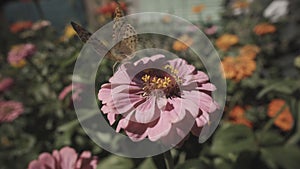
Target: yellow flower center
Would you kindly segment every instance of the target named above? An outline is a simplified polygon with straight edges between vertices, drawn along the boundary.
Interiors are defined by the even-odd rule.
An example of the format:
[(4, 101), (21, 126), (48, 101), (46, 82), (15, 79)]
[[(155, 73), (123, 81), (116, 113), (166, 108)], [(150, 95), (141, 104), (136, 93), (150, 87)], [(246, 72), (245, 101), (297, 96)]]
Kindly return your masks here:
[(142, 96), (147, 96), (154, 95), (161, 96), (162, 92), (167, 98), (175, 97), (174, 96), (180, 97), (180, 90), (178, 85), (181, 81), (179, 77), (177, 76), (178, 72), (178, 70), (174, 69), (171, 65), (167, 65), (162, 68), (167, 69), (169, 73), (166, 72), (158, 69), (149, 69), (142, 71), (139, 77), (141, 83), (143, 87), (142, 88), (143, 92)]

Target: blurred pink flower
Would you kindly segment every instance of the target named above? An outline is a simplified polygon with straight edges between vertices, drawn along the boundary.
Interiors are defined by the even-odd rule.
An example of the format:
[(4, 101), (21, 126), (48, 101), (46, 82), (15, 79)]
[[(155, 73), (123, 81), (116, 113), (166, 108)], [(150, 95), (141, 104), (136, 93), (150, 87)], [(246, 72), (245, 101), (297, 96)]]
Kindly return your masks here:
[(218, 108), (218, 104), (211, 98), (211, 92), (216, 89), (214, 85), (208, 82), (210, 78), (203, 72), (197, 71), (194, 66), (188, 64), (182, 59), (178, 58), (171, 60), (167, 60), (164, 55), (156, 55), (141, 59), (133, 63), (128, 63), (122, 64), (115, 74), (110, 78), (109, 83), (104, 84), (99, 91), (98, 98), (103, 104), (101, 109), (108, 119), (111, 125), (120, 117), (116, 131), (124, 130), (131, 140), (138, 141), (145, 139), (147, 137), (152, 141), (160, 141), (168, 145), (175, 146), (186, 138), (191, 130), (194, 135), (199, 135), (203, 126), (209, 122), (209, 113), (213, 112)]
[(215, 25), (214, 25), (210, 27), (205, 29), (205, 33), (208, 35), (212, 35), (216, 33), (218, 29), (219, 28)]
[(20, 44), (12, 47), (8, 54), (7, 60), (12, 66), (17, 67), (22, 67), (26, 63), (25, 59), (28, 57), (32, 56), (36, 51), (36, 46), (30, 43), (26, 43), (28, 44)]
[(59, 96), (59, 100), (63, 100), (66, 96), (72, 92), (72, 100), (75, 101), (79, 100), (81, 99), (80, 94), (81, 92), (82, 94), (83, 86), (84, 85), (77, 83), (73, 84), (73, 85), (71, 84), (67, 86), (60, 92)]
[(31, 28), (31, 29), (35, 31), (39, 30), (43, 28), (51, 25), (51, 22), (47, 20), (40, 20), (42, 21), (38, 21), (33, 24)]
[(13, 85), (14, 81), (12, 78), (8, 77), (9, 78), (3, 78), (0, 82), (0, 92), (3, 92), (7, 90)]
[(22, 103), (15, 101), (0, 101), (0, 122), (10, 122), (17, 118), (20, 114), (22, 114), (24, 110), (23, 105)]
[(78, 158), (78, 155), (74, 149), (69, 147), (65, 147), (60, 150), (61, 151), (55, 150), (51, 153), (53, 154), (48, 153), (44, 153), (40, 154), (37, 160), (34, 160), (29, 163), (28, 168), (29, 169), (96, 169), (98, 160), (96, 156), (92, 156), (90, 151), (86, 151), (82, 152), (80, 156)]

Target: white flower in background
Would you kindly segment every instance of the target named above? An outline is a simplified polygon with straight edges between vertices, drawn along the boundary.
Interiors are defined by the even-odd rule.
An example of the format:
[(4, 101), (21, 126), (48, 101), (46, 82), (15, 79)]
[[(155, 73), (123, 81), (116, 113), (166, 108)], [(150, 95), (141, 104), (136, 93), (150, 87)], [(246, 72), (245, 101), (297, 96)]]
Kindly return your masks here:
[(288, 0), (274, 0), (265, 10), (263, 16), (264, 14), (264, 17), (268, 18), (273, 22), (277, 22), (279, 18), (286, 15), (288, 11), (288, 4), (289, 4)]

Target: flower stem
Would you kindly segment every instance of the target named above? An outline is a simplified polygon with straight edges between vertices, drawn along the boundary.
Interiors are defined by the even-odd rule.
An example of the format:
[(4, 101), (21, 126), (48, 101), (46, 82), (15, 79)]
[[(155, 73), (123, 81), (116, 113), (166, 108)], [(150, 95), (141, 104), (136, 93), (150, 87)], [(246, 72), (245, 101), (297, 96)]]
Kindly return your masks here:
[(164, 157), (166, 165), (166, 168), (169, 169), (174, 169), (174, 163), (170, 150), (169, 150), (164, 153)]
[(40, 3), (39, 0), (35, 0), (33, 1), (34, 3), (36, 8), (39, 15), (40, 19), (45, 19), (45, 16)]

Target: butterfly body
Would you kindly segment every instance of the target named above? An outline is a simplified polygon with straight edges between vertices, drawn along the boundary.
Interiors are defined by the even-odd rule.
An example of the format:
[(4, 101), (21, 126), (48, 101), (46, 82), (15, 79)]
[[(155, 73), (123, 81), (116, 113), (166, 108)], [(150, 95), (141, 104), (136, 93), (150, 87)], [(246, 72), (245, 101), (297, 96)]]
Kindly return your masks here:
[[(108, 58), (118, 62), (124, 61), (132, 59), (135, 55), (136, 47), (137, 47), (138, 39), (137, 34), (135, 30), (131, 25), (127, 23), (122, 10), (121, 11), (120, 7), (116, 7), (115, 12), (115, 16), (113, 22), (113, 31), (112, 38), (114, 46), (110, 49), (106, 55)], [(107, 49), (107, 47), (99, 40), (94, 37), (92, 37), (92, 33), (89, 32), (79, 25), (73, 22), (71, 22), (72, 25), (77, 34), (82, 42), (87, 43), (87, 42), (92, 44), (96, 51), (99, 50)]]

